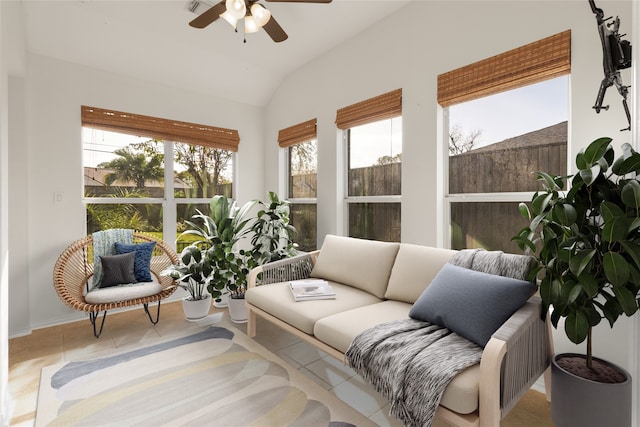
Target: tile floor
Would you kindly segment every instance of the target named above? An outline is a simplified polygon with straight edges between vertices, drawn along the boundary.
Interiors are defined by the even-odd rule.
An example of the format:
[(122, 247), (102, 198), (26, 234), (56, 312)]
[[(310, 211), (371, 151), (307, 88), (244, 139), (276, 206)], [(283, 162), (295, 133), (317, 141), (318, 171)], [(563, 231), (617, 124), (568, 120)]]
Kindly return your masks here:
[[(210, 324), (212, 320), (222, 317), (217, 325), (229, 324), (246, 333), (246, 325), (230, 323), (226, 309), (213, 309), (208, 321), (196, 323), (184, 321), (180, 302), (162, 304), (160, 322), (155, 326), (151, 325), (142, 309), (109, 313), (101, 339), (94, 339), (89, 321), (87, 320), (36, 330), (30, 335), (11, 339), (9, 343), (9, 372), (10, 388), (15, 404), (11, 422), (11, 426), (30, 426), (34, 423), (41, 368), (88, 355), (96, 357), (116, 349), (121, 350), (184, 333), (185, 329), (197, 330)], [(399, 422), (388, 415), (388, 402), (350, 369), (332, 357), (263, 320), (259, 319), (257, 341), (354, 408), (381, 426), (401, 426)], [(554, 425), (550, 419), (549, 406), (542, 394), (531, 390), (502, 422), (500, 426), (515, 427), (542, 427)], [(435, 422), (434, 427), (446, 426), (443, 422)]]

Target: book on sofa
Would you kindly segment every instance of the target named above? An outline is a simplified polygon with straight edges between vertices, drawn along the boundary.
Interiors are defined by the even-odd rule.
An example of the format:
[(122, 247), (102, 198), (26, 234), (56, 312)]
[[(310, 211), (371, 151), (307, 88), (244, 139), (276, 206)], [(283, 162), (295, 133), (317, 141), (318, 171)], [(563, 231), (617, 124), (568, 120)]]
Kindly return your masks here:
[(328, 282), (328, 281), (321, 279), (303, 279), (301, 280), (291, 281), (289, 284), (293, 297), (295, 301), (300, 301), (324, 299), (336, 299), (336, 293)]

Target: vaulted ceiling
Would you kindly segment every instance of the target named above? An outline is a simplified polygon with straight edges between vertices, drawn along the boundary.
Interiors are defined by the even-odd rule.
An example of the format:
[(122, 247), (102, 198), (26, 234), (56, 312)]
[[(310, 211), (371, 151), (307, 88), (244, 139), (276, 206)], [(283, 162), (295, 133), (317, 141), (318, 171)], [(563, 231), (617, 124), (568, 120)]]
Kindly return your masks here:
[(264, 31), (246, 35), (246, 44), (240, 25), (237, 33), (222, 19), (203, 29), (192, 28), (187, 24), (216, 1), (202, 4), (193, 12), (188, 9), (193, 0), (22, 0), (26, 27), (27, 47), (30, 52), (120, 74), (253, 105), (265, 105), (284, 78), (306, 63), (354, 36), (405, 5), (412, 0), (336, 0), (328, 4), (262, 2), (271, 12), (290, 37), (284, 42), (274, 43)]

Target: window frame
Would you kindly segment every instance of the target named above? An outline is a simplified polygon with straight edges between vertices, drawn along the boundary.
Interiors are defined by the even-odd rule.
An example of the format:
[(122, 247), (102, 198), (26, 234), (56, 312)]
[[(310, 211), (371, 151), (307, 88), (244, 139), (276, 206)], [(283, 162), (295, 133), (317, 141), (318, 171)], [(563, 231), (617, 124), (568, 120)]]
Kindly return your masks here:
[[(536, 191), (516, 192), (473, 193), (450, 193), (449, 148), (449, 108), (453, 105), (534, 84), (558, 77), (567, 76), (567, 97), (571, 91), (571, 31), (568, 30), (554, 35), (440, 75), (438, 77), (438, 114), (441, 119), (438, 124), (438, 135), (440, 135), (440, 156), (442, 167), (441, 187), (442, 199), (442, 231), (443, 247), (448, 248), (452, 247), (451, 212), (453, 203), (469, 203), (530, 202)], [(508, 78), (498, 72), (493, 74), (485, 71), (493, 68), (503, 70), (505, 69), (499, 65), (519, 55), (532, 57), (531, 62), (538, 62), (535, 68), (530, 69), (524, 66)], [(471, 81), (467, 95), (459, 90), (447, 94), (441, 90), (440, 84), (453, 76), (473, 76), (475, 72), (479, 76)], [(568, 163), (566, 171), (571, 170)], [(567, 164), (570, 157), (567, 152)], [(569, 150), (569, 145), (567, 140), (567, 150)], [(545, 54), (549, 61), (545, 60)]]
[[(153, 138), (160, 136), (168, 136), (172, 131), (176, 127), (186, 134), (189, 141), (177, 141), (162, 138), (164, 158), (164, 190), (163, 197), (143, 198), (95, 197), (85, 197), (84, 177), (82, 189), (83, 193), (82, 202), (85, 220), (83, 224), (85, 235), (88, 231), (86, 218), (87, 214), (87, 205), (98, 204), (109, 204), (113, 205), (124, 204), (151, 204), (160, 205), (162, 209), (162, 226), (163, 240), (174, 249), (176, 248), (177, 232), (177, 211), (178, 205), (194, 204), (206, 204), (210, 203), (210, 198), (176, 198), (174, 194), (174, 159), (176, 142), (194, 145), (201, 145), (209, 148), (226, 150), (231, 152), (232, 168), (232, 199), (237, 193), (237, 153), (239, 141), (238, 131), (234, 130), (171, 120), (85, 106), (81, 106), (81, 128), (90, 128), (125, 134), (143, 136)], [(157, 124), (159, 130), (145, 130), (144, 126), (150, 124)], [(114, 117), (114, 123), (109, 122), (109, 117)], [(82, 168), (85, 168), (83, 152)], [(84, 139), (81, 148), (84, 152)], [(171, 159), (170, 163), (165, 159)]]

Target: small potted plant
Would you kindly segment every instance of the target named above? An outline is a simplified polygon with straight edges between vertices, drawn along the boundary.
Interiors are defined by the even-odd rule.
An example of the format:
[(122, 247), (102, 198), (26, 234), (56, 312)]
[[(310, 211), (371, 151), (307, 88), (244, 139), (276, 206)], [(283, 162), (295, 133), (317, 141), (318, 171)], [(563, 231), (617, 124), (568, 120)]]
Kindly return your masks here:
[(210, 261), (202, 251), (195, 245), (190, 245), (183, 250), (180, 257), (181, 263), (170, 267), (161, 273), (172, 278), (176, 281), (177, 286), (187, 291), (188, 295), (182, 299), (182, 304), (186, 319), (190, 321), (201, 319), (207, 316), (209, 312), (211, 304), (211, 296), (207, 290), (208, 283), (211, 280), (212, 266)]
[[(546, 312), (550, 311), (551, 322), (557, 329), (560, 319), (564, 319), (564, 331), (571, 342), (579, 344), (587, 340), (586, 354), (557, 354), (552, 361), (552, 417), (558, 426), (576, 426), (631, 425), (631, 378), (625, 370), (606, 361), (594, 357), (592, 349), (592, 329), (604, 319), (612, 326), (621, 315), (632, 316), (638, 311), (640, 302), (640, 189), (640, 155), (628, 144), (622, 145), (622, 155), (615, 160), (610, 138), (599, 138), (577, 155), (576, 164), (578, 171), (573, 177), (561, 177), (538, 171), (538, 178), (545, 188), (534, 195), (529, 206), (521, 203), (520, 211), (530, 223), (513, 238), (521, 248), (535, 254), (539, 265), (535, 272), (540, 280), (540, 292)], [(565, 178), (569, 183), (568, 191), (564, 191)]]

